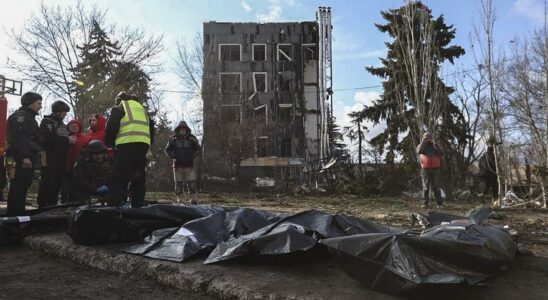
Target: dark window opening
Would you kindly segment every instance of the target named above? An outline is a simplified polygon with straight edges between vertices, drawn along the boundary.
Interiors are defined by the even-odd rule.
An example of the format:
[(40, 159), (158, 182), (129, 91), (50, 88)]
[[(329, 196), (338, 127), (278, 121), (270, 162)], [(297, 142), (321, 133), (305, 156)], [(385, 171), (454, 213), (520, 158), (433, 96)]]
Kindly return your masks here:
[(223, 94), (229, 94), (240, 93), (241, 91), (241, 74), (220, 74), (220, 92)]
[(240, 114), (240, 106), (221, 106), (221, 116), (220, 123), (224, 125), (233, 125), (240, 124), (241, 115)]
[(254, 110), (254, 116), (255, 122), (260, 123), (268, 124), (268, 106), (266, 105), (261, 105), (263, 106), (256, 107)]
[(266, 77), (266, 73), (253, 73), (253, 80), (254, 88), (254, 92), (267, 92)]
[(256, 61), (266, 61), (266, 45), (253, 45), (253, 60)]
[(256, 143), (256, 156), (259, 157), (264, 157), (269, 156), (269, 141), (268, 137), (259, 137), (255, 139)]
[(303, 58), (305, 61), (312, 60), (318, 60), (318, 53), (316, 45), (307, 45), (303, 46)]
[(241, 60), (240, 49), (241, 45), (219, 45), (220, 49), (220, 60), (223, 61), (239, 61)]
[(278, 90), (281, 92), (290, 92), (291, 84), (291, 80), (286, 80), (283, 75), (279, 73), (278, 76)]
[(281, 142), (281, 149), (280, 156), (283, 157), (292, 157), (292, 141), (289, 137), (288, 139), (283, 139)]
[(279, 107), (279, 121), (283, 123), (291, 123), (293, 120), (293, 108), (291, 107)]
[(277, 55), (278, 61), (292, 61), (292, 49), (291, 45), (278, 45)]

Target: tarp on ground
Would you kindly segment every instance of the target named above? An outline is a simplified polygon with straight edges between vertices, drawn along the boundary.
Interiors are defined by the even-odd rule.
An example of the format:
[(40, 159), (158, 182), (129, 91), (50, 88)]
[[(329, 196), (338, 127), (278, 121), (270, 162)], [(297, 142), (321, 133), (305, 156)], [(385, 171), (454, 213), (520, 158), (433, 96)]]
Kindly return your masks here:
[(30, 210), (19, 216), (8, 216), (4, 215), (0, 216), (0, 245), (6, 245), (18, 242), (28, 235), (40, 231), (46, 231), (54, 229), (63, 229), (67, 227), (67, 223), (73, 211), (79, 204), (66, 204), (40, 209)]
[(256, 231), (237, 237), (233, 237), (217, 245), (204, 263), (206, 264), (217, 263), (248, 255), (279, 255), (288, 254), (310, 250), (317, 246), (319, 240), (323, 239), (365, 233), (377, 232), (390, 233), (404, 233), (403, 229), (385, 226), (367, 220), (345, 215), (334, 215), (316, 210), (308, 210), (282, 219), (274, 224), (266, 226)]
[(335, 256), (342, 267), (350, 276), (370, 288), (391, 293), (402, 293), (442, 284), (475, 284), (489, 276), (507, 269), (516, 254), (516, 246), (511, 236), (505, 229), (480, 223), (490, 214), (484, 209), (478, 209), (467, 218), (432, 212), (430, 216), (425, 216), (430, 224), (438, 224), (424, 230), (420, 235), (384, 233), (364, 234), (321, 240), (322, 244), (327, 246)]
[(210, 251), (218, 244), (230, 238), (237, 237), (258, 230), (263, 227), (278, 221), (281, 218), (277, 215), (267, 212), (246, 208), (240, 208), (234, 210), (220, 211), (210, 215), (190, 221), (178, 228), (172, 228), (162, 229), (155, 231), (149, 236), (145, 240), (143, 244), (130, 247), (124, 251), (130, 253), (145, 256), (151, 258), (180, 262), (202, 251)]
[(192, 220), (211, 215), (225, 210), (221, 206), (206, 205), (184, 206), (164, 204), (157, 204), (145, 207), (137, 208), (93, 207), (89, 208), (85, 207), (75, 212), (69, 222), (68, 233), (72, 239), (76, 244), (89, 245), (95, 245), (134, 242), (141, 242), (144, 238), (155, 230), (169, 228), (178, 227)]
[(437, 212), (416, 216), (427, 228), (420, 234), (410, 233), (403, 229), (380, 225), (374, 222), (351, 216), (331, 214), (315, 210), (304, 211), (290, 216), (280, 216), (268, 212), (245, 208), (226, 209), (218, 206), (201, 205), (195, 206), (153, 205), (139, 209), (123, 208), (85, 208), (76, 212), (70, 222), (69, 232), (75, 242), (88, 245), (129, 242), (139, 242), (124, 251), (152, 258), (181, 262), (199, 253), (209, 254), (204, 263), (220, 263), (237, 258), (241, 259), (262, 256), (286, 257), (295, 254), (310, 254), (319, 249), (329, 249), (349, 275), (370, 288), (391, 293), (400, 293), (447, 284), (475, 284), (489, 276), (506, 269), (515, 255), (516, 246), (508, 232), (502, 228), (481, 224), (489, 214), (489, 210), (479, 209), (473, 212), (466, 218)]
[(142, 244), (129, 247), (126, 252), (153, 258), (180, 262), (200, 252), (207, 253), (211, 252), (205, 263), (217, 263), (240, 257), (251, 255), (279, 255), (288, 254), (310, 250), (319, 245), (318, 241), (324, 238), (344, 236), (362, 233), (380, 232), (401, 233), (405, 230), (381, 225), (374, 222), (344, 215), (334, 215), (315, 210), (306, 211), (290, 216), (282, 217), (268, 212), (246, 208), (222, 211), (190, 221), (177, 228), (166, 228), (154, 231), (145, 240)]

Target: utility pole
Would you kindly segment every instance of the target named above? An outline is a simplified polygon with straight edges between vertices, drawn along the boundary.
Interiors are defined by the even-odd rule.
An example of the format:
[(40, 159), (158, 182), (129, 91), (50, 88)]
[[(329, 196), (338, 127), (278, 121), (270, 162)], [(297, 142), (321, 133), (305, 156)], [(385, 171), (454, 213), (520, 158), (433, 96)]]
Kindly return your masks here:
[(358, 144), (359, 142), (358, 148), (359, 146), (358, 152), (359, 150), (358, 157), (358, 158), (360, 170), (361, 173), (362, 165), (362, 133), (361, 126), (361, 122), (358, 118), (357, 122), (358, 132)]
[(541, 185), (543, 194), (543, 208), (547, 208), (547, 197), (545, 189), (546, 172), (548, 171), (548, 48), (547, 15), (547, 4), (546, 0), (544, 2), (544, 25), (543, 32), (544, 36), (543, 53), (543, 67), (545, 80), (544, 81), (544, 93), (545, 119), (545, 131), (544, 136), (546, 140), (544, 144), (545, 152), (546, 159), (544, 172), (540, 179), (543, 181)]

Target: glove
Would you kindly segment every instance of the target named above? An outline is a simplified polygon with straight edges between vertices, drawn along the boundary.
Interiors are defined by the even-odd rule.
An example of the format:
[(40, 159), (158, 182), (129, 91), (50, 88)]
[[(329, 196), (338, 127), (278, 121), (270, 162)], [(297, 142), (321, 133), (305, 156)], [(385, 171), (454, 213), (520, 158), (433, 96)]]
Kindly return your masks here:
[(150, 148), (146, 154), (146, 160), (151, 160), (153, 157), (153, 155), (151, 151), (150, 152)]
[(109, 189), (109, 187), (104, 185), (102, 186), (97, 189), (97, 193), (104, 194), (104, 193), (108, 193)]

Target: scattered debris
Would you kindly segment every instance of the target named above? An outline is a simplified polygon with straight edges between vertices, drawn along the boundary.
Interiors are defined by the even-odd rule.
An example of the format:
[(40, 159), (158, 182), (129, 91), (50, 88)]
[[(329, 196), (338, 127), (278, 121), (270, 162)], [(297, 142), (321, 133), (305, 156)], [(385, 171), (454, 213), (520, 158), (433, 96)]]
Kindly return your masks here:
[(276, 181), (274, 178), (268, 177), (259, 177), (255, 178), (256, 187), (273, 187), (276, 185)]

